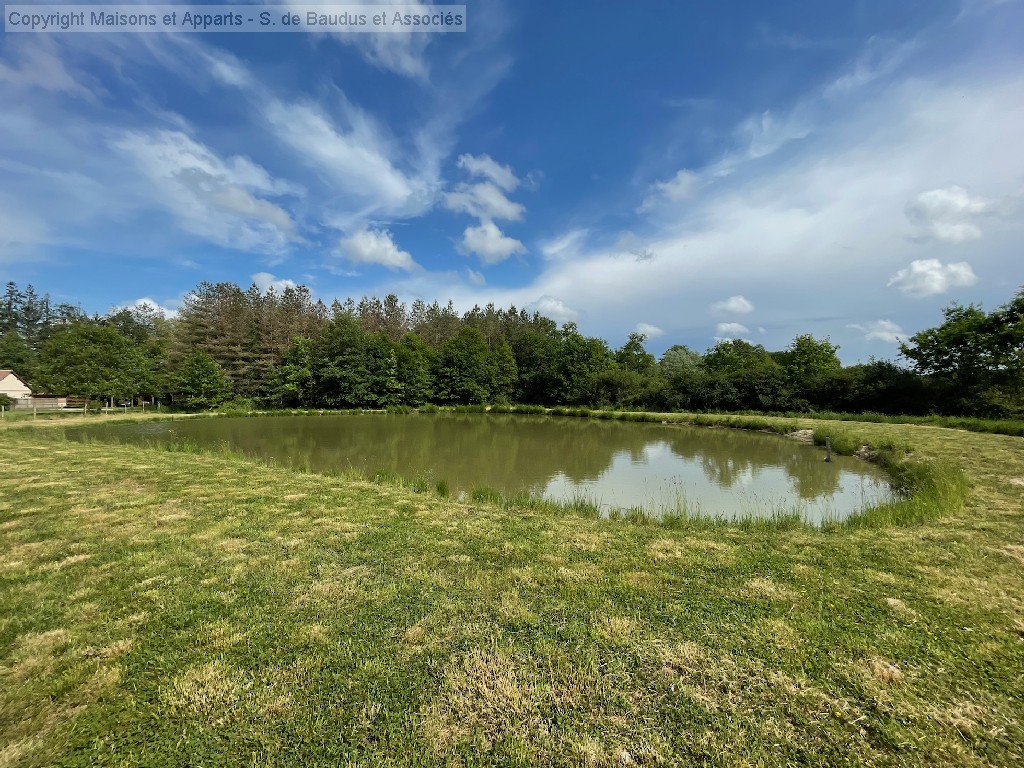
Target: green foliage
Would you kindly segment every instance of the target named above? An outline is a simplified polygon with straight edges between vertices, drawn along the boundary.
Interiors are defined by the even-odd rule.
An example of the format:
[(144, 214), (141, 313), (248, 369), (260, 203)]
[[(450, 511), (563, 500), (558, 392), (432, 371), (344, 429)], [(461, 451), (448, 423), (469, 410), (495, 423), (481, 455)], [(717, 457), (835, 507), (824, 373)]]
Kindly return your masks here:
[(825, 446), (827, 441), (831, 444), (832, 450), (838, 455), (853, 455), (861, 445), (847, 429), (828, 426), (814, 428), (813, 439), (815, 445)]
[(280, 406), (291, 407), (306, 407), (314, 402), (314, 354), (315, 342), (311, 339), (303, 337), (296, 337), (274, 370), (270, 388), (270, 399)]
[(531, 415), (543, 415), (547, 413), (547, 409), (539, 405), (516, 405), (511, 408), (511, 413)]
[(709, 373), (702, 394), (706, 402), (719, 403), (718, 407), (739, 410), (751, 409), (772, 411), (784, 409), (789, 403), (788, 381), (784, 368), (760, 345), (754, 345), (742, 340), (720, 341), (704, 358), (704, 368)]
[(504, 337), (499, 337), (490, 354), (491, 381), (490, 392), (490, 401), (506, 403), (511, 399), (518, 380), (518, 369), (513, 352), (510, 345)]
[(181, 403), (190, 409), (205, 409), (214, 408), (225, 402), (231, 393), (231, 384), (219, 364), (206, 352), (194, 352), (182, 361), (177, 370), (175, 381), (175, 392), (179, 397)]
[(659, 363), (659, 371), (661, 376), (670, 381), (680, 380), (698, 375), (701, 370), (702, 358), (700, 354), (683, 345), (672, 345), (663, 355)]
[(154, 384), (152, 372), (148, 361), (138, 347), (112, 327), (88, 321), (80, 321), (55, 329), (41, 347), (38, 380), (40, 388), (54, 394), (85, 396), (91, 399), (107, 397), (117, 400), (130, 399), (138, 394), (152, 391)]
[(952, 404), (954, 411), (971, 415), (1002, 416), (1024, 414), (1024, 288), (1010, 302), (987, 314), (977, 305), (963, 306), (955, 303), (944, 310), (944, 321), (939, 326), (919, 332), (901, 345), (901, 353), (913, 362), (919, 373), (935, 377), (944, 391), (942, 399)]
[(520, 330), (510, 341), (517, 364), (518, 380), (515, 398), (526, 403), (542, 403), (551, 402), (560, 385), (560, 376), (559, 371), (561, 351), (561, 338), (556, 329), (530, 326)]
[(805, 403), (820, 402), (822, 391), (831, 384), (842, 371), (842, 365), (837, 355), (838, 346), (831, 344), (828, 338), (820, 341), (810, 334), (805, 334), (796, 337), (786, 351), (775, 357), (785, 369), (791, 390)]
[(456, 404), (484, 403), (489, 400), (494, 380), (494, 371), (489, 350), (481, 332), (474, 327), (463, 327), (456, 336), (444, 342), (438, 352), (435, 378), (437, 396), (442, 402)]
[(562, 327), (556, 395), (556, 402), (571, 404), (594, 403), (596, 399), (598, 378), (602, 373), (610, 369), (612, 362), (612, 355), (606, 343), (601, 339), (586, 337), (579, 333), (574, 323), (567, 323)]
[(382, 332), (371, 336), (367, 339), (364, 348), (365, 372), (362, 384), (362, 405), (379, 408), (397, 404), (401, 401), (402, 385), (398, 378), (397, 357), (391, 341)]
[[(584, 336), (572, 322), (559, 328), (553, 320), (524, 310), (475, 307), (460, 318), (452, 305), (415, 301), (409, 309), (396, 298), (335, 301), (329, 310), (303, 287), (264, 292), (227, 283), (199, 285), (187, 298), (178, 317), (167, 320), (153, 307), (137, 306), (86, 322), (80, 310), (10, 283), (0, 301), (0, 367), (13, 369), (36, 391), (86, 388), (90, 397), (126, 398), (136, 394), (177, 394), (186, 361), (200, 351), (218, 364), (234, 395), (279, 408), (380, 408), (483, 404), (512, 408), (513, 401), (534, 406), (571, 406), (663, 411), (872, 412), (924, 417), (936, 413), (1013, 418), (1024, 416), (1024, 291), (990, 314), (974, 306), (948, 308), (941, 326), (917, 334), (902, 348), (915, 370), (882, 360), (842, 368), (831, 340), (799, 334), (785, 350), (772, 352), (746, 341), (721, 341), (703, 356), (681, 345), (671, 346), (657, 362), (645, 349), (646, 337), (635, 332), (614, 352), (602, 339)], [(76, 355), (66, 342), (68, 328), (104, 327), (111, 343), (105, 353)], [(86, 350), (91, 342), (83, 338), (77, 345)]]
[(0, 335), (0, 369), (13, 370), (17, 376), (32, 389), (35, 381), (38, 362), (36, 354), (16, 331), (10, 330)]
[(425, 404), (434, 396), (432, 371), (435, 356), (433, 351), (416, 333), (407, 333), (395, 348), (397, 370), (396, 375), (401, 391), (404, 403), (416, 408)]
[(630, 334), (626, 343), (614, 353), (614, 360), (621, 369), (644, 376), (649, 376), (653, 373), (656, 363), (654, 356), (648, 353), (644, 347), (647, 337), (643, 334), (635, 332)]

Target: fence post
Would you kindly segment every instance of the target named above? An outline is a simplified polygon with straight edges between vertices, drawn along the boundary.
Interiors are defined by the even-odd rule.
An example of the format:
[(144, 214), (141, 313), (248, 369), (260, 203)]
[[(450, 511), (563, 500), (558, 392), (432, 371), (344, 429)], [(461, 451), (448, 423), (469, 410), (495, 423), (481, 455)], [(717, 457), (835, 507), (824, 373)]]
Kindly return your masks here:
[(831, 442), (830, 438), (826, 438), (825, 444), (826, 450), (826, 455), (825, 462), (829, 464), (832, 460), (832, 451)]

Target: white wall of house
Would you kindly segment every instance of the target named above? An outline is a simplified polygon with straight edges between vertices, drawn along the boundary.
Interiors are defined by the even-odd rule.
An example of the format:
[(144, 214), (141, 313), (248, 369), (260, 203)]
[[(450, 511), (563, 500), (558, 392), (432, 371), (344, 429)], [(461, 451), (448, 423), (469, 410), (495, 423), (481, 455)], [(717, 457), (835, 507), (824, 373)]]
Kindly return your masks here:
[(14, 399), (19, 399), (31, 397), (31, 389), (15, 375), (10, 372), (0, 372), (0, 395), (6, 395)]

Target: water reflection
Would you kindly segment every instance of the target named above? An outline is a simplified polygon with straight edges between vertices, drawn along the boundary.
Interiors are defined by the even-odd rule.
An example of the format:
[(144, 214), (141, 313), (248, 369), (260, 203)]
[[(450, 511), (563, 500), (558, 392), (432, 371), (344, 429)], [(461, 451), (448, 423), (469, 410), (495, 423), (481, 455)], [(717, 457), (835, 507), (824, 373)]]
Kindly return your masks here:
[(366, 415), (351, 416), (226, 418), (126, 425), (104, 425), (67, 431), (70, 438), (85, 433), (121, 441), (182, 440), (209, 445), (225, 442), (246, 453), (313, 470), (356, 468), (368, 472), (388, 470), (409, 478), (424, 474), (446, 479), (453, 490), (490, 486), (508, 493), (525, 489), (564, 501), (582, 493), (611, 508), (641, 507), (653, 512), (683, 505), (693, 511), (729, 517), (798, 509), (810, 519), (842, 517), (887, 494), (887, 488), (876, 468), (853, 458), (838, 457), (830, 464), (824, 463), (820, 452), (779, 436), (730, 430), (581, 419), (490, 415)]

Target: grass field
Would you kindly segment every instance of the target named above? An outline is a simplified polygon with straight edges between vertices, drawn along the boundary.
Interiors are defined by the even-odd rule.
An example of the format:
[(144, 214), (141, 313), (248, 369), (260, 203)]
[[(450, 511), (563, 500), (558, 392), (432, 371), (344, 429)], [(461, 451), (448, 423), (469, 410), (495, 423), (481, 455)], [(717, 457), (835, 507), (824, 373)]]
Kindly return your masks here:
[[(841, 426), (855, 443), (911, 446), (918, 460), (961, 465), (973, 485), (966, 502), (919, 524), (834, 529), (636, 525), (482, 502), (466, 503), (394, 485), (271, 469), (243, 458), (62, 442), (58, 428), (0, 427), (0, 766), (429, 765), (897, 765), (1016, 766), (1024, 762), (1024, 443), (1020, 438), (916, 425), (875, 423)], [(779, 419), (824, 435), (835, 423)]]

